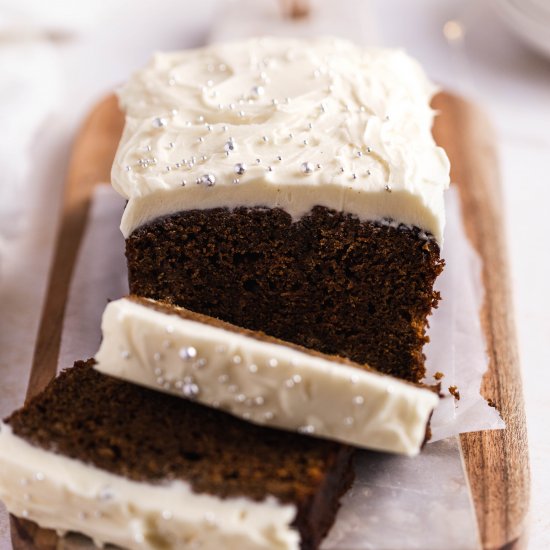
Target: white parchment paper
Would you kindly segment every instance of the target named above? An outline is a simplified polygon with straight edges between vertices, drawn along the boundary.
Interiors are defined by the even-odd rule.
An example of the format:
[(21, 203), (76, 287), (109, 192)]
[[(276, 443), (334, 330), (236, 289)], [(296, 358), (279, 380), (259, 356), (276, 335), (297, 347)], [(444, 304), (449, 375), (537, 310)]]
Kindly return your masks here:
[[(444, 273), (437, 282), (443, 299), (430, 321), (431, 342), (426, 350), (429, 375), (439, 371), (443, 373), (442, 388), (457, 385), (461, 396), (459, 402), (447, 393), (432, 418), (433, 438), (418, 458), (409, 458), (366, 452), (358, 453), (356, 482), (345, 497), (336, 523), (322, 548), (334, 550), (369, 549), (387, 550), (420, 548), (425, 550), (445, 548), (451, 550), (479, 548), (477, 528), (457, 437), (461, 432), (502, 428), (504, 424), (495, 409), (488, 406), (479, 393), (482, 374), (487, 369), (487, 359), (479, 319), (482, 294), (479, 259), (466, 238), (462, 226), (457, 192), (452, 188), (446, 199), (447, 223), (443, 253), (447, 263)], [(124, 241), (118, 227), (125, 202), (108, 186), (101, 186), (96, 190), (87, 230), (79, 255), (67, 307), (60, 357), (60, 368), (69, 367), (76, 360), (93, 356), (99, 347), (101, 315), (108, 300), (122, 297), (127, 291)]]

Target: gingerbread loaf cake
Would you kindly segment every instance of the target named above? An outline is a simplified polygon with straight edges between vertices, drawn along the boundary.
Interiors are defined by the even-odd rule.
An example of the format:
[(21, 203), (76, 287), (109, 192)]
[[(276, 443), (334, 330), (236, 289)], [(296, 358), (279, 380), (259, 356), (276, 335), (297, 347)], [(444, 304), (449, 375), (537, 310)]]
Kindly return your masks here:
[(435, 89), (416, 62), (399, 50), (365, 50), (343, 40), (325, 39), (306, 40), (263, 38), (174, 53), (158, 54), (147, 67), (136, 73), (118, 94), (127, 122), (112, 169), (112, 186), (128, 200), (121, 226), (125, 238), (130, 290), (135, 294), (171, 303), (331, 355), (340, 355), (410, 381), (423, 378), (427, 319), (440, 298), (433, 285), (443, 266), (440, 252), (444, 223), (443, 194), (449, 183), (449, 164), (445, 152), (435, 144), (431, 131), (434, 113), (429, 104)]
[(0, 424), (0, 496), (11, 513), (34, 521), (44, 527), (87, 534), (99, 545), (110, 542), (126, 548), (147, 549), (175, 549), (191, 547), (206, 549), (316, 549), (334, 520), (340, 496), (352, 482), (352, 448), (343, 445), (253, 425), (190, 401), (170, 396), (106, 376), (93, 369), (93, 360), (65, 371), (39, 395)]
[(185, 309), (133, 296), (110, 302), (104, 313), (102, 323), (103, 340), (95, 359), (95, 368), (106, 374), (217, 408), (254, 423), (336, 440), (360, 447), (410, 455), (417, 454), (426, 439), (429, 419), (439, 399), (437, 394), (426, 388), (382, 374), (342, 358), (325, 355)]

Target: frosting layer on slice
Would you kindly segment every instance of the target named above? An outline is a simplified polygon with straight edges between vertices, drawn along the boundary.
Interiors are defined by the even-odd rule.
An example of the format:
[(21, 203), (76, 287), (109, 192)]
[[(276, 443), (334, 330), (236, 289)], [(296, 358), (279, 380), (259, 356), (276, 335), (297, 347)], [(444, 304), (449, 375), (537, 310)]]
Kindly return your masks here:
[(30, 519), (42, 526), (60, 531), (77, 531), (90, 536), (99, 547), (108, 542), (125, 548), (153, 550), (173, 548), (195, 547), (210, 550), (225, 548), (229, 550), (262, 550), (273, 549), (290, 550), (299, 548), (299, 533), (290, 527), (296, 513), (295, 506), (280, 504), (274, 497), (258, 502), (243, 497), (222, 499), (215, 496), (195, 493), (186, 482), (180, 480), (159, 484), (151, 484), (133, 481), (97, 468), (81, 461), (35, 447), (13, 433), (10, 426), (0, 422), (0, 497), (10, 512), (18, 516)]
[(135, 229), (161, 216), (192, 209), (251, 207), (281, 208), (297, 220), (317, 205), (356, 215), (362, 220), (391, 219), (421, 228), (441, 241), (444, 224), (443, 192), (449, 185), (449, 163), (445, 152), (435, 144), (431, 132), (434, 113), (428, 104), (435, 90), (418, 63), (399, 50), (362, 49), (347, 41), (328, 38), (309, 40), (262, 38), (241, 42), (218, 44), (201, 49), (157, 54), (144, 69), (136, 73), (119, 92), (120, 103), (126, 114), (126, 125), (112, 169), (112, 186), (129, 201), (120, 226), (126, 238)]
[(332, 439), (361, 447), (409, 455), (417, 455), (425, 438), (427, 423), (439, 399), (434, 393), (395, 378), (334, 361), (306, 351), (257, 338), (250, 331), (241, 332), (231, 325), (213, 326), (203, 316), (204, 322), (183, 318), (179, 314), (156, 310), (154, 302), (124, 298), (110, 303), (104, 312), (102, 324), (103, 340), (96, 357), (96, 369), (104, 373), (219, 408), (248, 421)]

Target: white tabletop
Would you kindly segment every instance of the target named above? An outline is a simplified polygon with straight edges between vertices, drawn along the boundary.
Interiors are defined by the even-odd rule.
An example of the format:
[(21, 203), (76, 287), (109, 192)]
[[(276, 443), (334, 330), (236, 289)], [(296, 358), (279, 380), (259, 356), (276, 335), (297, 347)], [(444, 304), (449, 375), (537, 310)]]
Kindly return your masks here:
[[(22, 402), (52, 250), (70, 142), (81, 119), (99, 97), (125, 79), (129, 72), (143, 64), (154, 50), (198, 46), (206, 40), (218, 6), (226, 0), (166, 0), (162, 2), (119, 0), (108, 2), (54, 0), (45, 4), (34, 0), (5, 0), (0, 8), (0, 117), (3, 132), (0, 138), (0, 161), (4, 176), (0, 185), (0, 377), (0, 417)], [(369, 2), (368, 42), (386, 46), (403, 47), (420, 60), (434, 80), (479, 102), (489, 114), (496, 129), (503, 189), (506, 226), (527, 411), (533, 492), (529, 548), (550, 548), (550, 470), (545, 464), (550, 458), (550, 443), (545, 425), (550, 406), (546, 393), (550, 385), (550, 294), (546, 288), (550, 275), (550, 256), (545, 231), (550, 209), (550, 184), (547, 165), (550, 155), (550, 62), (533, 53), (509, 32), (485, 1), (475, 0), (373, 0)], [(446, 26), (450, 42), (442, 30)], [(363, 7), (366, 0), (356, 0)]]

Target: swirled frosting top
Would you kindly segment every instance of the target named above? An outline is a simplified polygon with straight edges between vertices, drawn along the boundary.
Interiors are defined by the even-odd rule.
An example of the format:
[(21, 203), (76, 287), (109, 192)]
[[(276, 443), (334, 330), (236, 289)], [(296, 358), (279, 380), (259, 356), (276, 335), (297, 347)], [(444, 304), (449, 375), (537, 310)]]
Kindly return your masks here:
[(119, 92), (119, 101), (126, 114), (126, 124), (112, 170), (112, 184), (128, 201), (120, 228), (126, 238), (137, 228), (161, 216), (192, 209), (251, 207), (281, 208), (297, 220), (317, 205), (356, 215), (363, 220), (390, 220), (419, 227), (441, 241), (444, 223), (443, 192), (449, 185), (449, 161), (444, 151), (435, 144), (431, 131), (434, 113), (429, 104), (435, 89), (417, 62), (399, 50), (363, 49), (341, 39), (323, 38), (311, 40), (260, 38), (246, 41), (213, 45), (202, 49), (157, 54), (145, 68), (137, 72)]

